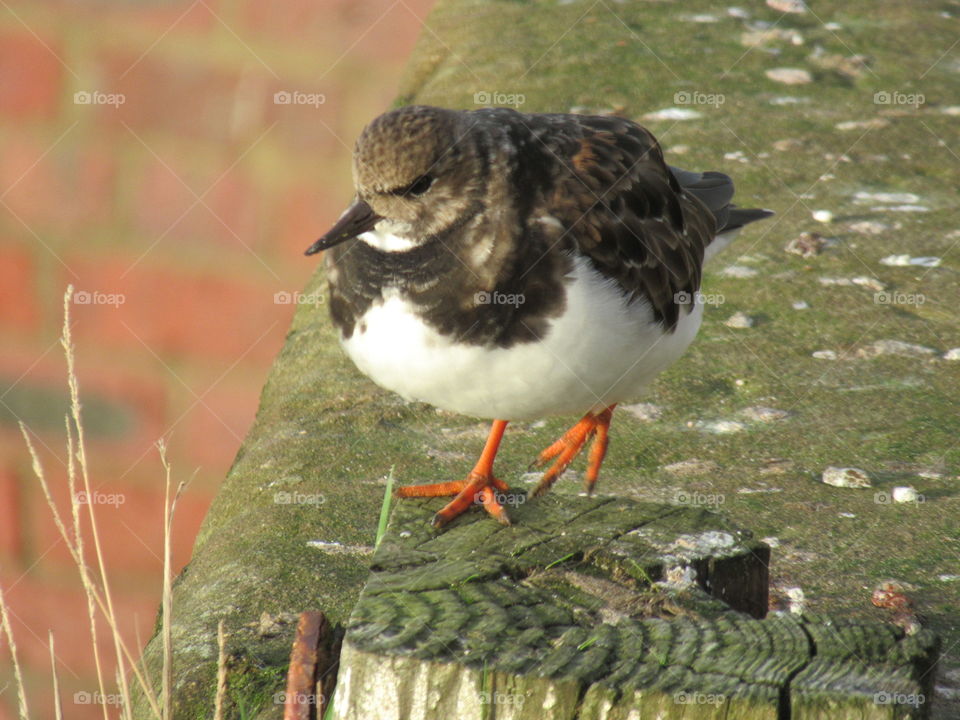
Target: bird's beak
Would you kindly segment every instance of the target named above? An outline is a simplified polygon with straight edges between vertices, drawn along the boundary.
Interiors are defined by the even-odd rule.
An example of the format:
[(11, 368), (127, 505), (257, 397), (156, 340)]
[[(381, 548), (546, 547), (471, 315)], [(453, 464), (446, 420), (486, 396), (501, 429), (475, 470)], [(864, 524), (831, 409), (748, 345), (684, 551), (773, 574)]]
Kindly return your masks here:
[(346, 241), (355, 238), (359, 235), (372, 229), (382, 217), (376, 214), (366, 202), (358, 198), (340, 217), (331, 229), (310, 246), (305, 252), (306, 255), (312, 255)]

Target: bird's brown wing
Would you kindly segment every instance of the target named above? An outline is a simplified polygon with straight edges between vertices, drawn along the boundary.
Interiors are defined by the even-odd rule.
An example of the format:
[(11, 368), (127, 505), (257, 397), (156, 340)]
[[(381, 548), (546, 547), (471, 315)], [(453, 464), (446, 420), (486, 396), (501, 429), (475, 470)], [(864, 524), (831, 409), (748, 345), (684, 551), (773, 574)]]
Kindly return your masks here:
[(644, 298), (650, 303), (656, 320), (673, 330), (682, 309), (690, 309), (699, 289), (705, 247), (712, 241), (717, 229), (713, 213), (699, 200), (681, 186), (664, 161), (660, 147), (653, 135), (641, 126), (619, 117), (578, 116), (572, 124), (566, 115), (567, 131), (562, 133), (553, 151), (563, 166), (544, 210), (559, 220), (582, 251), (600, 271), (615, 279), (631, 298)]

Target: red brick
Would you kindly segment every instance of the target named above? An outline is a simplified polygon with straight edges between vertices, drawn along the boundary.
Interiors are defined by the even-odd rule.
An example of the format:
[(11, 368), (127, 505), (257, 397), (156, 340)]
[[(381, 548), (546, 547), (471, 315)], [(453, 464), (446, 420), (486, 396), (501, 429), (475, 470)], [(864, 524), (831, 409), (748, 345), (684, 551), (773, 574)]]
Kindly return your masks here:
[[(156, 158), (149, 156), (136, 190), (134, 223), (150, 242), (168, 243), (183, 235), (182, 216), (196, 200), (192, 190), (199, 195), (206, 189), (188, 172), (179, 165), (176, 158), (169, 157), (162, 160)], [(199, 210), (206, 212), (201, 206)]]
[(277, 5), (267, 0), (249, 0), (241, 18), (251, 33), (271, 36), (285, 43), (299, 43), (309, 47), (322, 47), (335, 59), (345, 52), (355, 53), (354, 57), (390, 58), (399, 61), (405, 60), (422, 28), (417, 16), (422, 19), (433, 4), (433, 0), (413, 0), (403, 3), (395, 3), (391, 0), (377, 0), (361, 3), (350, 0), (330, 0), (320, 3), (313, 0), (286, 0), (283, 12), (277, 12)]
[(70, 183), (72, 203), (64, 203), (72, 210), (71, 221), (77, 224), (105, 224), (114, 218), (116, 199), (115, 195), (118, 176), (116, 153), (118, 148), (111, 146), (110, 142), (104, 139), (94, 141), (86, 141), (75, 150), (74, 172), (70, 175)]
[[(354, 121), (343, 111), (352, 91), (342, 89), (336, 77), (330, 76), (315, 83), (292, 80), (284, 80), (271, 85), (270, 90), (264, 98), (264, 124), (274, 124), (272, 134), (283, 146), (286, 153), (290, 156), (291, 164), (302, 164), (305, 148), (309, 148), (309, 168), (326, 172), (341, 165), (345, 171), (341, 177), (349, 184), (350, 172), (349, 156), (356, 137), (369, 117), (359, 122)], [(315, 105), (308, 102), (285, 104), (276, 102), (276, 93), (300, 93), (301, 98), (311, 95), (322, 96), (323, 102)]]
[(113, 216), (114, 192), (117, 173), (115, 151), (105, 140), (79, 141), (79, 137), (69, 134), (58, 140), (62, 128), (37, 136), (24, 132), (7, 138), (0, 147), (0, 192), (4, 203), (20, 220), (8, 216), (8, 209), (0, 207), (0, 218), (19, 230), (21, 221), (39, 233), (47, 227), (63, 232), (74, 232), (85, 224), (107, 222)]
[[(94, 509), (105, 564), (112, 577), (138, 578), (160, 577), (162, 569), (164, 481), (160, 463), (156, 462), (156, 470), (149, 475), (152, 485), (148, 487), (144, 482), (102, 482), (100, 474), (91, 479), (92, 493), (97, 502)], [(39, 491), (30, 490), (28, 517), (25, 524), (40, 567), (53, 568), (74, 567), (68, 550), (61, 540), (50, 510)], [(212, 498), (208, 493), (193, 491), (188, 488), (178, 501), (174, 519), (174, 532), (171, 537), (172, 566), (176, 575), (189, 561), (195, 538)], [(51, 478), (52, 491), (62, 513), (69, 513), (69, 500), (65, 478), (59, 472), (55, 481)], [(88, 508), (82, 506), (81, 515), (89, 562), (95, 562), (89, 525)], [(173, 491), (180, 479), (189, 478), (189, 473), (181, 468), (172, 477)]]
[(22, 509), (20, 500), (22, 479), (12, 465), (0, 466), (0, 557), (21, 559), (24, 548), (22, 533)]
[[(242, 442), (255, 416), (259, 400), (259, 391), (267, 374), (264, 370), (261, 380), (244, 389), (238, 388), (228, 389), (219, 385), (204, 394), (202, 400), (192, 408), (184, 419), (184, 424), (176, 439), (184, 444), (190, 463), (202, 466), (204, 471), (215, 476), (224, 476), (229, 469)], [(193, 404), (194, 398), (184, 398), (188, 404)]]
[(162, 162), (151, 157), (138, 191), (134, 222), (152, 241), (159, 240), (165, 247), (213, 244), (243, 253), (256, 249), (261, 242), (259, 193), (252, 181), (240, 168), (214, 168), (202, 178), (182, 167), (181, 158), (165, 158)]
[(25, 246), (12, 244), (8, 241), (0, 241), (0, 302), (0, 324), (21, 330), (32, 331), (37, 329), (41, 315), (36, 288), (37, 274), (36, 264), (32, 254)]
[(131, 255), (123, 259), (103, 258), (95, 261), (88, 256), (69, 258), (68, 263), (79, 276), (75, 283), (78, 289), (122, 296), (123, 304), (77, 305), (74, 312), (78, 341), (133, 349), (158, 355), (183, 357), (202, 356), (228, 361), (265, 362), (272, 360), (282, 345), (289, 314), (285, 308), (274, 304), (270, 286), (254, 282), (200, 274), (195, 271), (149, 266), (149, 252), (146, 257)]
[[(25, 668), (49, 668), (48, 630), (53, 630), (61, 677), (91, 676), (95, 668), (88, 622), (86, 601), (78, 575), (45, 576), (35, 572), (25, 574), (0, 568), (0, 578), (11, 613), (11, 623), (17, 643), (19, 660)], [(155, 585), (141, 584), (141, 589), (121, 588), (114, 579), (113, 604), (122, 636), (135, 655), (139, 647), (136, 641), (137, 633), (144, 643), (150, 637), (160, 599), (160, 578), (158, 573)], [(106, 623), (100, 620), (97, 635), (106, 677), (113, 677), (116, 665), (112, 655), (112, 637)]]
[(38, 37), (25, 28), (8, 28), (0, 32), (0, 114), (16, 118), (52, 118), (56, 114), (62, 89), (64, 70), (57, 56), (62, 56), (62, 48), (59, 40), (51, 37), (45, 32)]
[[(132, 3), (122, 3), (115, 6), (109, 16), (111, 20), (123, 23), (125, 25), (135, 24), (149, 26), (161, 32), (172, 31), (176, 33), (207, 31), (219, 24), (216, 17), (220, 3), (216, 0), (205, 0), (201, 3), (194, 0), (176, 0), (172, 2), (154, 3), (147, 5)], [(93, 7), (100, 11), (101, 4)]]
[(117, 106), (104, 104), (97, 107), (98, 116), (103, 123), (125, 133), (124, 123), (132, 128), (146, 142), (151, 142), (144, 131), (161, 131), (188, 138), (207, 138), (219, 141), (238, 139), (233, 135), (236, 95), (241, 73), (237, 71), (206, 66), (193, 59), (173, 59), (164, 56), (162, 44), (138, 62), (139, 52), (119, 53), (112, 51), (101, 56), (98, 62), (102, 88), (97, 88), (105, 93), (121, 94), (125, 101)]
[[(122, 366), (105, 351), (93, 353), (80, 346), (77, 352), (77, 372), (82, 404), (89, 406), (94, 398), (110, 403), (129, 413), (134, 418), (134, 424), (129, 434), (101, 443), (108, 446), (106, 451), (118, 453), (118, 442), (138, 448), (151, 445), (167, 430), (169, 420), (167, 413), (167, 391), (162, 377), (137, 370), (129, 365)], [(37, 388), (49, 388), (66, 396), (67, 391), (66, 365), (59, 345), (29, 344), (14, 345), (8, 342), (0, 356), (0, 379)], [(44, 441), (58, 448), (62, 444), (63, 432), (58, 421), (53, 433), (44, 433)], [(23, 448), (18, 428), (9, 428), (13, 434), (16, 447)], [(92, 437), (91, 449), (97, 449), (100, 441)]]
[(25, 132), (6, 138), (0, 153), (0, 193), (3, 197), (3, 204), (0, 208), (0, 218), (4, 224), (22, 231), (22, 222), (30, 228), (49, 226), (52, 220), (63, 215), (65, 205), (64, 198), (72, 196), (63, 178), (56, 170), (48, 151), (58, 137), (54, 135), (41, 139)]
[(271, 239), (277, 254), (287, 260), (293, 268), (300, 271), (293, 275), (294, 284), (288, 289), (299, 288), (315, 268), (316, 262), (303, 262), (303, 251), (330, 228), (349, 203), (352, 191), (348, 174), (344, 179), (342, 192), (323, 193), (309, 187), (309, 181), (302, 185), (286, 188), (277, 195), (270, 217)]
[(91, 25), (104, 37), (108, 37), (115, 26), (122, 26), (123, 30), (135, 37), (138, 31), (155, 30), (157, 35), (166, 34), (173, 36), (207, 30), (219, 24), (215, 13), (222, 14), (220, 0), (165, 0), (146, 3), (117, 1), (105, 2), (79, 3), (69, 0), (34, 0), (35, 4), (43, 4), (56, 8), (58, 19), (68, 18), (70, 22), (80, 26)]

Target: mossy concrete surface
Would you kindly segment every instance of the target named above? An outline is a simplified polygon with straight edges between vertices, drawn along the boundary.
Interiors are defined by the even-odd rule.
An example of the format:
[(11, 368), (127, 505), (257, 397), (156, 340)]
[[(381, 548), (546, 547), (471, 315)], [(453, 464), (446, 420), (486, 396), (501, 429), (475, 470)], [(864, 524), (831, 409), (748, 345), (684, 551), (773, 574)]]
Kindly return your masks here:
[[(919, 618), (943, 637), (944, 655), (933, 717), (956, 717), (960, 683), (960, 544), (958, 491), (960, 362), (944, 359), (960, 342), (957, 318), (960, 158), (957, 133), (959, 62), (954, 3), (816, 1), (802, 14), (785, 14), (759, 3), (741, 4), (749, 17), (709, 2), (562, 2), (446, 0), (429, 16), (399, 100), (468, 108), (491, 101), (533, 111), (619, 112), (641, 121), (660, 137), (669, 161), (684, 168), (724, 170), (736, 178), (739, 204), (774, 208), (777, 217), (747, 229), (705, 277), (706, 318), (700, 336), (685, 357), (659, 379), (647, 400), (656, 408), (616, 413), (600, 492), (640, 499), (708, 505), (773, 543), (772, 591), (833, 615), (887, 622), (891, 612), (870, 605), (872, 586), (889, 577), (904, 583)], [(333, 622), (345, 622), (365, 578), (385, 477), (392, 467), (399, 484), (462, 478), (483, 444), (483, 424), (405, 402), (373, 386), (341, 355), (321, 302), (301, 305), (264, 392), (258, 418), (204, 525), (192, 562), (176, 585), (176, 717), (208, 717), (212, 704), (217, 620), (226, 619), (231, 660), (229, 700), (274, 718), (293, 626), (282, 613), (321, 608)], [(544, 423), (511, 424), (497, 466), (504, 481), (518, 485), (529, 461), (575, 419), (551, 417)], [(820, 472), (828, 466), (859, 466), (873, 478), (871, 490), (838, 488), (819, 483)], [(821, 253), (801, 258), (782, 249), (806, 230), (824, 235)], [(788, 86), (765, 76), (781, 66), (808, 71), (813, 82)], [(892, 255), (941, 257), (938, 267), (880, 263)], [(893, 487), (914, 486), (923, 502), (892, 503)], [(753, 327), (727, 327), (723, 322), (737, 311), (749, 317)], [(821, 225), (810, 218), (814, 210), (830, 210), (834, 222)], [(643, 118), (666, 107), (688, 112), (680, 121), (675, 113)], [(893, 339), (928, 350), (873, 343)], [(324, 293), (319, 273), (306, 291)], [(325, 228), (304, 228), (305, 244)], [(156, 641), (146, 651), (151, 664), (159, 655)], [(579, 481), (567, 479), (556, 490), (576, 489)]]

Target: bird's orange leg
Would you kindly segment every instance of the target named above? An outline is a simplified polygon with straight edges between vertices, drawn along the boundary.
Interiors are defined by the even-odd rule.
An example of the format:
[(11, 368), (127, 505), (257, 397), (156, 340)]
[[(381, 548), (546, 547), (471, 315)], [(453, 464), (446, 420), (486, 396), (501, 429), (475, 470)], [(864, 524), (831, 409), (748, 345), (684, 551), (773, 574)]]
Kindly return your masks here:
[(615, 404), (596, 414), (588, 413), (558, 440), (540, 454), (535, 464), (542, 465), (551, 460), (555, 460), (529, 495), (535, 497), (544, 494), (567, 468), (591, 438), (593, 439), (588, 458), (588, 467), (585, 475), (584, 490), (591, 495), (607, 450), (609, 429)]
[(434, 516), (432, 523), (434, 527), (441, 527), (463, 513), (474, 503), (480, 503), (496, 519), (502, 524), (509, 526), (510, 522), (505, 510), (496, 497), (496, 491), (504, 492), (509, 489), (507, 484), (493, 476), (493, 464), (508, 421), (494, 420), (483, 451), (475, 466), (465, 480), (434, 484), (399, 487), (395, 493), (398, 498), (456, 496), (447, 505)]

